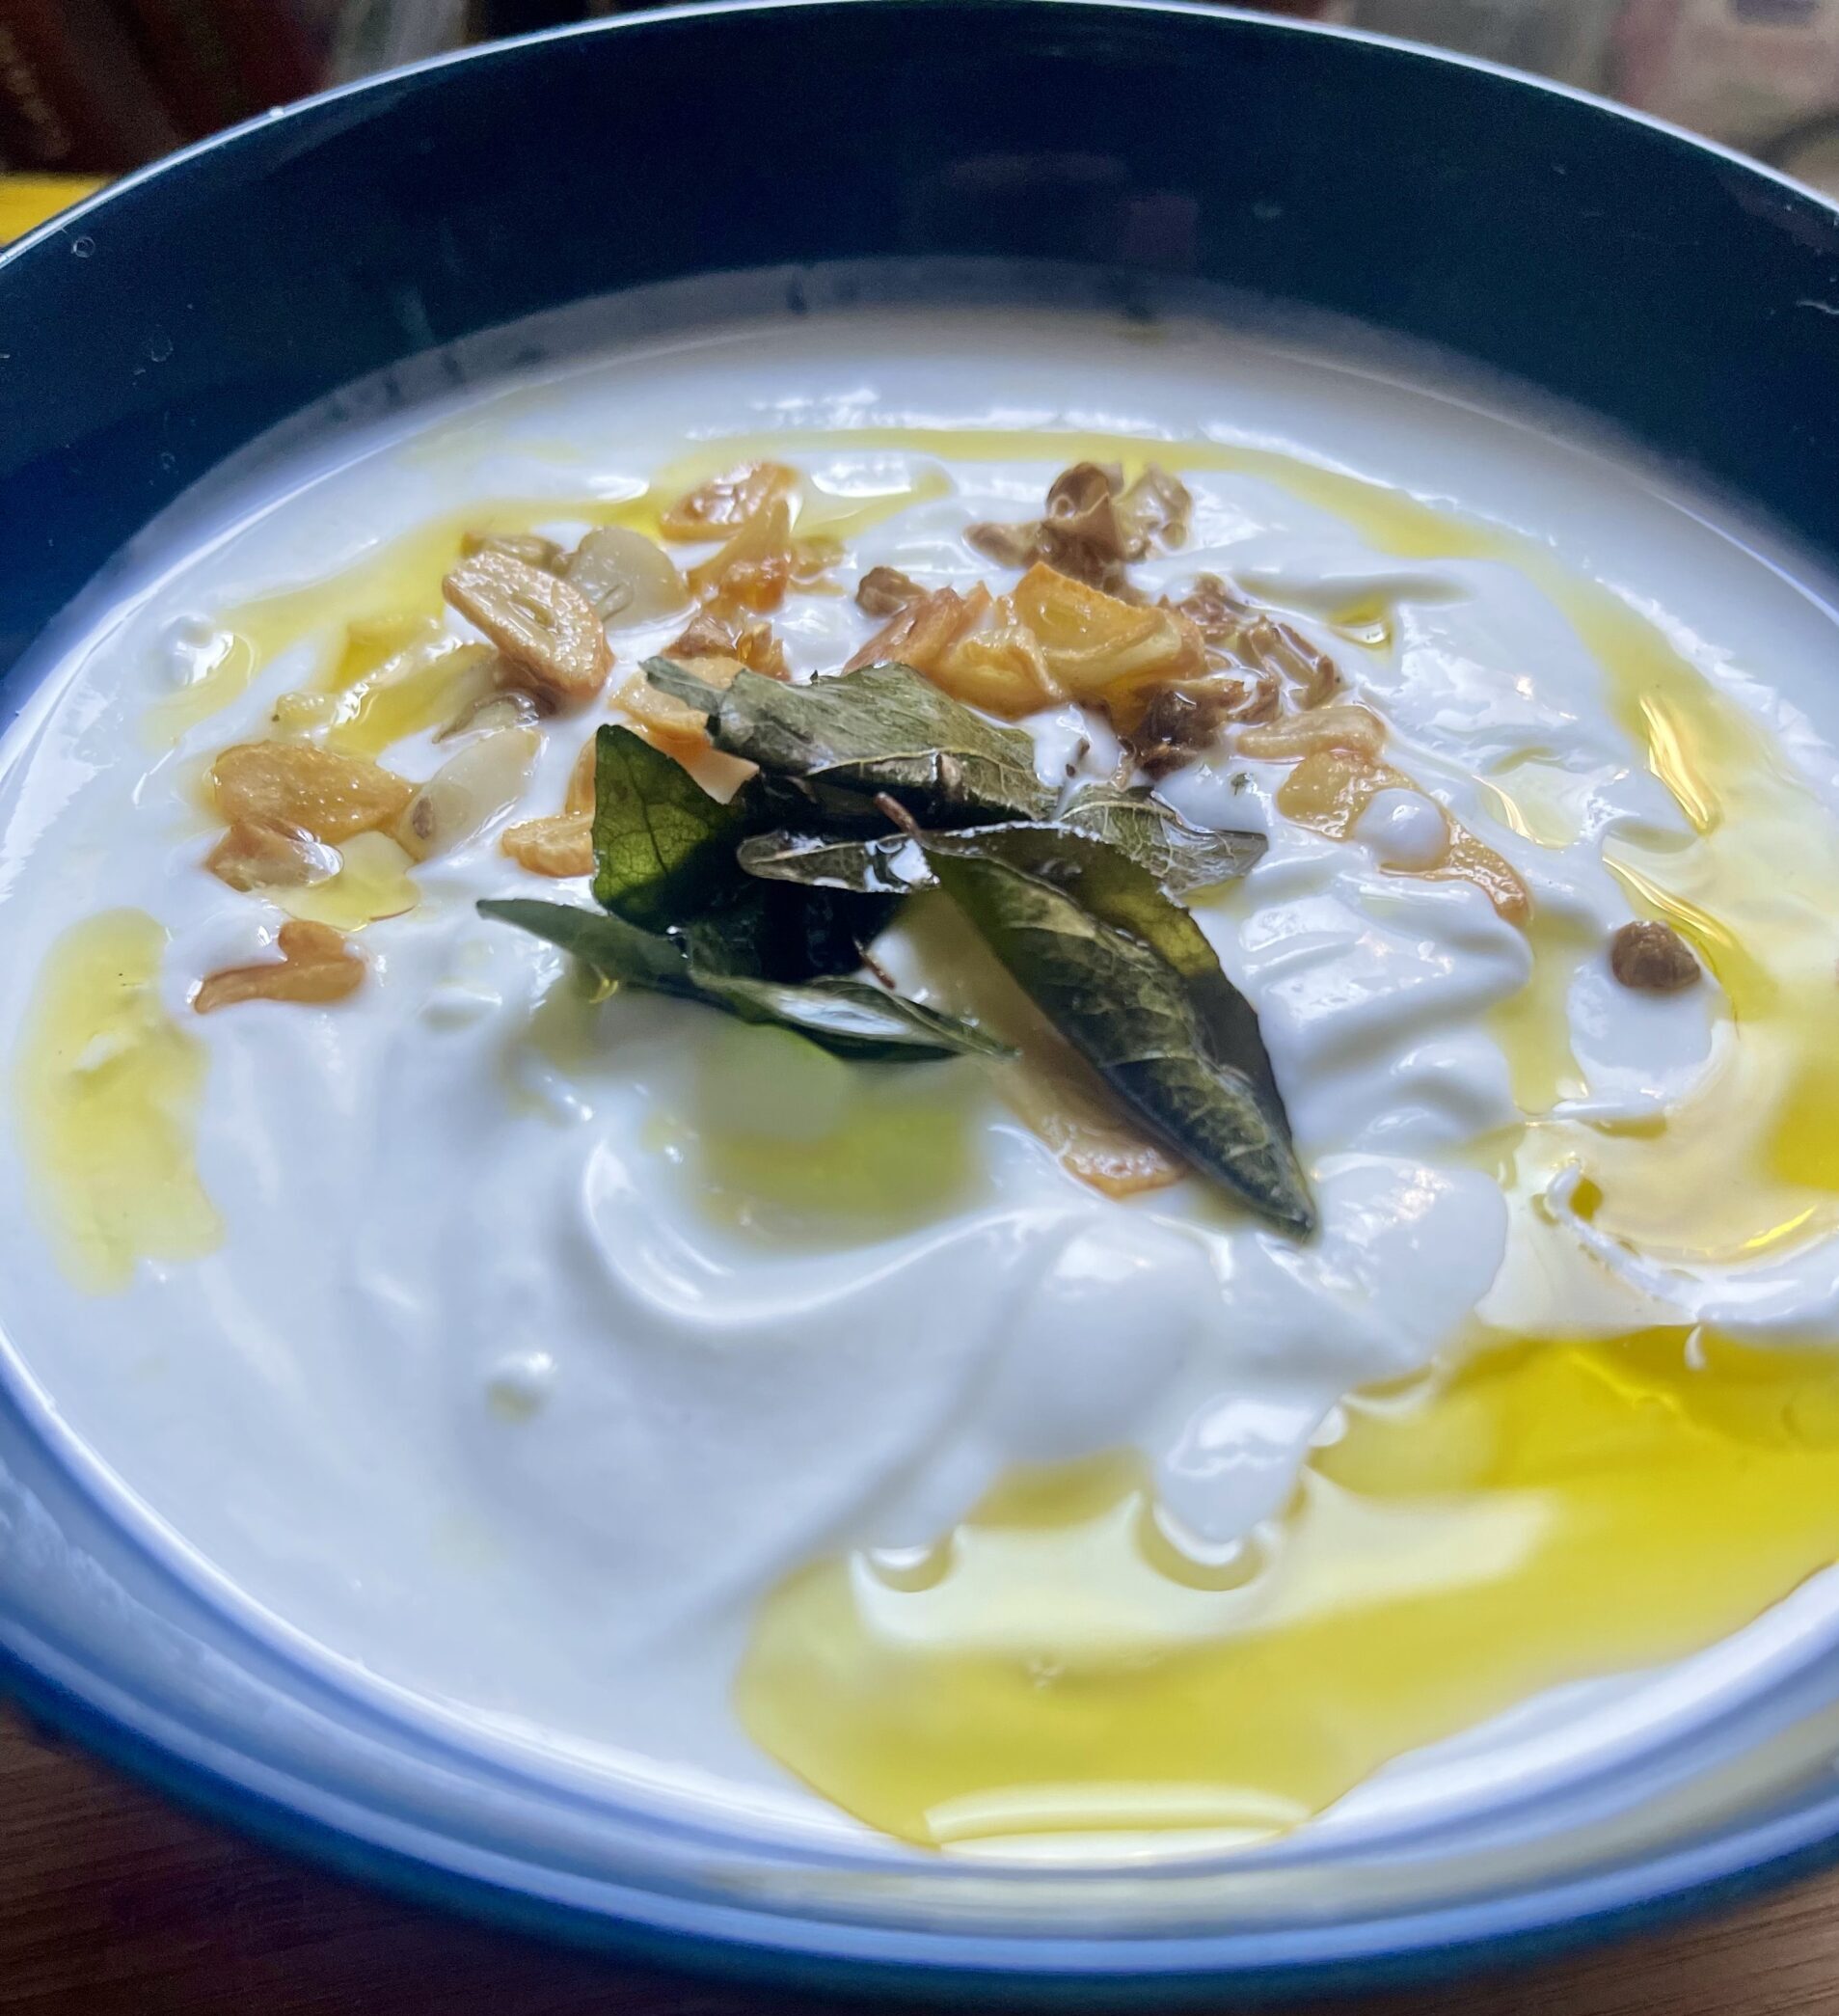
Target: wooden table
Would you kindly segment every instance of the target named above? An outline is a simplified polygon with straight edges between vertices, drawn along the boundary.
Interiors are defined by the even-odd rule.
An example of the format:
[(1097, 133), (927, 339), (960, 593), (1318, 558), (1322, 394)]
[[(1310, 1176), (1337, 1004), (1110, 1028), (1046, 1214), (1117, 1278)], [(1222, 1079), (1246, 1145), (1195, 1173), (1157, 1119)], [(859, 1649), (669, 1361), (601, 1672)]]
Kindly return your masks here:
[[(429, 2010), (500, 2016), (784, 2016), (813, 2004), (646, 1973), (478, 1930), (355, 1889), (183, 1814), (78, 1754), (49, 1746), (0, 1711), (0, 2011), (13, 2016), (394, 2016)], [(1358, 2004), (1363, 2016), (1804, 2016), (1839, 2013), (1839, 1876), (1792, 1891), (1737, 1916), (1532, 1973)], [(1339, 2003), (1313, 2005), (1313, 2016), (1351, 2010)]]

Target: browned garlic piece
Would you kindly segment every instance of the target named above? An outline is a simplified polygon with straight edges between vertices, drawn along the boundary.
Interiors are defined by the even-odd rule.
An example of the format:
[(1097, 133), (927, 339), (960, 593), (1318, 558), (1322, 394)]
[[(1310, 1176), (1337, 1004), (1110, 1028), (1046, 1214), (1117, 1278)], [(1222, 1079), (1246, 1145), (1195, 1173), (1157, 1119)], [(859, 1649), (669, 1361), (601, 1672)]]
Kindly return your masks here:
[(204, 978), (193, 995), (192, 1006), (199, 1015), (256, 998), (322, 1006), (347, 997), (363, 982), (365, 963), (349, 949), (340, 932), (327, 925), (292, 919), (281, 927), (277, 940), (280, 961), (223, 969)]
[(468, 557), (487, 553), (507, 556), (534, 568), (553, 573), (560, 572), (565, 551), (554, 540), (536, 532), (504, 532), (473, 529), (463, 535), (461, 545), (462, 554)]
[(481, 552), (463, 560), (443, 581), (444, 598), (498, 646), (504, 683), (525, 688), (556, 707), (581, 704), (599, 695), (614, 660), (599, 615), (584, 595), (569, 583), (500, 552)]
[(1019, 618), (1013, 597), (1004, 596), (991, 603), (987, 620), (949, 645), (927, 670), (933, 682), (955, 697), (1004, 719), (1016, 720), (1061, 703), (1066, 696), (1049, 672), (1043, 652), (1032, 630)]
[(310, 886), (328, 880), (338, 872), (341, 860), (337, 849), (301, 830), (246, 817), (231, 824), (205, 859), (205, 868), (230, 887), (247, 893)]
[(932, 676), (950, 647), (989, 611), (992, 602), (987, 590), (980, 583), (963, 595), (950, 586), (924, 593), (896, 611), (885, 624), (852, 656), (843, 668), (847, 671), (885, 661), (897, 661)]
[(562, 813), (522, 822), (508, 829), (500, 842), (503, 853), (532, 873), (562, 879), (593, 872), (592, 823), (596, 793), (597, 735), (588, 735), (571, 768)]
[(500, 843), (503, 853), (528, 870), (543, 876), (565, 878), (593, 873), (592, 814), (584, 813), (550, 815), (507, 828)]
[[(650, 684), (641, 672), (634, 674), (615, 695), (616, 705), (652, 745), (683, 762), (710, 749), (703, 713)], [(725, 689), (744, 668), (739, 659), (717, 655), (697, 656), (685, 655), (677, 660), (703, 681)]]
[(1024, 568), (1038, 561), (1091, 586), (1116, 594), (1128, 592), (1127, 565), (1147, 555), (1152, 536), (1168, 547), (1179, 544), (1186, 537), (1192, 499), (1178, 479), (1153, 465), (1126, 489), (1119, 466), (1082, 462), (1064, 471), (1049, 487), (1042, 518), (1012, 525), (988, 522), (972, 526), (965, 536), (978, 551), (1001, 564)]
[(666, 648), (663, 654), (684, 663), (710, 658), (733, 660), (761, 675), (788, 681), (792, 673), (782, 645), (766, 620), (704, 608)]
[(1198, 630), (1176, 611), (1128, 603), (1037, 562), (1023, 577), (1012, 595), (1016, 613), (1038, 640), (1049, 675), (1059, 691), (1075, 699), (1103, 704), (1121, 727), (1137, 713), (1139, 698), (1154, 687), (1198, 678), (1205, 669), (1204, 649)]
[(858, 583), (854, 599), (859, 610), (870, 616), (886, 618), (923, 599), (929, 591), (907, 575), (890, 566), (879, 565), (869, 569)]
[[(1412, 778), (1384, 760), (1385, 725), (1375, 714), (1361, 706), (1339, 705), (1244, 730), (1237, 739), (1237, 753), (1256, 760), (1295, 760), (1295, 767), (1275, 794), (1277, 810), (1298, 823), (1338, 841), (1351, 838), (1362, 816), (1383, 791), (1399, 790), (1421, 794)], [(1431, 880), (1467, 880), (1481, 889), (1504, 920), (1523, 926), (1531, 914), (1531, 897), (1525, 883), (1505, 859), (1440, 807), (1447, 837), (1442, 852), (1420, 867), (1392, 867), (1388, 872), (1421, 876)]]
[(234, 746), (218, 755), (211, 774), (216, 807), (230, 826), (244, 822), (295, 830), (335, 845), (358, 833), (390, 826), (401, 814), (415, 789), (407, 780), (366, 759), (299, 743), (258, 743)]
[(765, 461), (747, 464), (704, 482), (665, 508), (659, 521), (660, 533), (667, 540), (691, 542), (720, 538), (762, 512), (773, 501), (792, 496), (798, 484), (798, 473), (785, 465)]
[(571, 770), (564, 800), (564, 813), (574, 815), (592, 812), (595, 807), (597, 791), (598, 738), (597, 733), (588, 737), (580, 749)]
[(690, 570), (687, 580), (693, 594), (724, 611), (746, 611), (760, 615), (778, 608), (792, 586), (806, 586), (818, 580), (843, 557), (840, 542), (826, 535), (801, 537), (794, 534), (791, 505), (786, 496), (777, 495), (739, 526), (718, 552)]

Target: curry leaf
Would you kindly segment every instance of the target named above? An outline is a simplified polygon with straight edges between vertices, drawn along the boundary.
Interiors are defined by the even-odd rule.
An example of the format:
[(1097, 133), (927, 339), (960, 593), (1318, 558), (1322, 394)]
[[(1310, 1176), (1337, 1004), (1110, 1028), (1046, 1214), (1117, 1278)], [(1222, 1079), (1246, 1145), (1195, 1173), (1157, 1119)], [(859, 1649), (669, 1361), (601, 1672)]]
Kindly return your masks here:
[(611, 914), (576, 906), (530, 899), (482, 899), (476, 906), (481, 915), (516, 926), (571, 953), (605, 982), (695, 998), (700, 991), (691, 975), (688, 950), (678, 937), (644, 930)]
[(909, 667), (888, 663), (796, 685), (743, 669), (725, 690), (715, 689), (670, 660), (652, 659), (644, 667), (653, 685), (703, 712), (716, 749), (753, 761), (771, 776), (794, 777), (857, 804), (886, 794), (921, 824), (947, 828), (1007, 820), (1045, 818), (1052, 810), (1055, 793), (1035, 773), (1032, 739), (1022, 730), (998, 725), (950, 697)]
[(713, 721), (719, 711), (725, 689), (701, 677), (690, 667), (666, 657), (655, 657), (644, 662), (643, 668), (650, 684)]
[(927, 1061), (954, 1054), (1004, 1054), (1004, 1048), (975, 1026), (865, 982), (832, 977), (796, 984), (723, 970), (697, 958), (692, 942), (681, 935), (647, 932), (617, 916), (568, 905), (523, 899), (480, 901), (479, 913), (517, 926), (567, 951), (608, 983), (697, 999), (747, 1022), (788, 1027), (838, 1055), (864, 1061)]
[(818, 889), (896, 895), (933, 885), (934, 879), (918, 839), (900, 832), (864, 839), (782, 831), (750, 836), (742, 843), (735, 858), (748, 875)]
[(973, 1024), (863, 981), (833, 976), (795, 985), (764, 979), (707, 976), (704, 981), (707, 996), (746, 1022), (775, 1022), (795, 1029), (837, 1054), (892, 1061), (953, 1053), (1005, 1056), (1011, 1049)]
[(1149, 872), (1103, 843), (1049, 830), (1011, 828), (927, 849), (934, 874), (1023, 990), (1157, 1138), (1272, 1222), (1301, 1236), (1313, 1231), (1314, 1213), (1254, 1011), (1221, 971), (1216, 955), (1191, 916), (1169, 900)]
[[(1049, 825), (1019, 830), (1076, 832), (1113, 847), (1152, 874), (1170, 895), (1187, 894), (1241, 876), (1266, 852), (1266, 837), (1255, 831), (1212, 831), (1196, 826), (1150, 792), (1099, 783), (1081, 790)], [(899, 833), (858, 837), (800, 830), (755, 833), (741, 843), (738, 863), (750, 875), (817, 888), (902, 893), (933, 885), (935, 880), (926, 860), (925, 848), (949, 849), (960, 844), (975, 852), (982, 837), (1013, 829), (1009, 822), (1000, 827), (979, 827), (962, 833), (934, 832), (919, 837)]]
[(705, 971), (788, 982), (857, 972), (863, 963), (863, 950), (888, 922), (898, 899), (878, 895), (845, 893), (824, 886), (800, 887), (749, 879), (736, 871), (734, 893), (681, 927), (695, 963)]
[(632, 924), (657, 930), (703, 908), (735, 878), (735, 843), (747, 825), (747, 807), (739, 800), (725, 804), (707, 793), (681, 764), (622, 725), (601, 725), (596, 738), (596, 796), (592, 833), (595, 861), (594, 897), (605, 908)]
[(1061, 809), (1054, 823), (1117, 848), (1155, 877), (1169, 894), (1178, 896), (1241, 877), (1263, 856), (1269, 843), (1261, 832), (1230, 830), (1212, 831), (1193, 824), (1150, 790), (1097, 782), (1080, 789)]

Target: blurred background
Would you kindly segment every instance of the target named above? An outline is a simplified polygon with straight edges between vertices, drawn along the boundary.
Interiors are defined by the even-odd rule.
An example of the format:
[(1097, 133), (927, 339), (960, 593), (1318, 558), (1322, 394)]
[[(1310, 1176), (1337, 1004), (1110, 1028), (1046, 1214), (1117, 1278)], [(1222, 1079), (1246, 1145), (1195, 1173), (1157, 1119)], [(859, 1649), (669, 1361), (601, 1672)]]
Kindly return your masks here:
[[(0, 0), (0, 242), (105, 178), (271, 107), (335, 83), (474, 41), (628, 10), (614, 0)], [(1744, 150), (1839, 198), (1839, 0), (1268, 0), (1267, 11), (1347, 23), (1461, 49), (1608, 94)]]

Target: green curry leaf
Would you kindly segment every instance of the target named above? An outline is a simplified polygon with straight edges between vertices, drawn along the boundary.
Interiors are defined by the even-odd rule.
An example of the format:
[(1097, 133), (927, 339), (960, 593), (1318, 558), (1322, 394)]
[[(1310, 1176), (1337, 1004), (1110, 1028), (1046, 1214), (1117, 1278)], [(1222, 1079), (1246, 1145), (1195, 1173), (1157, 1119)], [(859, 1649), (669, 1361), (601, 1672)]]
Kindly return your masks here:
[(1155, 877), (1169, 895), (1180, 896), (1243, 876), (1264, 854), (1269, 843), (1261, 832), (1230, 830), (1214, 831), (1197, 826), (1149, 789), (1095, 782), (1077, 791), (1059, 811), (1055, 824), (1115, 847)]
[(814, 832), (778, 831), (750, 836), (742, 843), (735, 858), (749, 876), (825, 890), (898, 895), (933, 885), (934, 880), (919, 840), (905, 833), (884, 834), (866, 839)]
[(604, 908), (629, 922), (656, 931), (700, 910), (735, 881), (735, 846), (747, 825), (748, 808), (741, 799), (724, 804), (707, 793), (682, 765), (625, 726), (602, 725), (596, 735), (596, 796), (592, 833), (595, 861), (593, 895)]
[(525, 899), (480, 901), (480, 914), (515, 925), (575, 956), (607, 983), (699, 1000), (748, 1022), (788, 1027), (836, 1054), (863, 1061), (927, 1061), (956, 1054), (1003, 1055), (1005, 1049), (976, 1026), (862, 981), (828, 976), (797, 984), (727, 970), (698, 955), (693, 940), (683, 934), (648, 932), (617, 916), (570, 905)]
[(1184, 895), (1241, 876), (1266, 852), (1266, 837), (1254, 831), (1211, 831), (1194, 825), (1149, 791), (1094, 783), (1077, 794), (1051, 824), (975, 827), (966, 832), (887, 833), (863, 837), (800, 828), (752, 834), (742, 842), (736, 857), (742, 869), (756, 877), (818, 888), (899, 894), (933, 885), (935, 879), (927, 863), (926, 849), (977, 848), (982, 837), (1000, 831), (1068, 831), (1106, 843), (1149, 872), (1170, 895)]
[(786, 982), (856, 972), (863, 965), (863, 950), (888, 922), (897, 900), (879, 895), (846, 893), (823, 886), (804, 887), (750, 879), (735, 871), (735, 888), (722, 901), (679, 927), (698, 966), (704, 971)]
[(705, 996), (745, 1021), (777, 1023), (798, 1031), (823, 1047), (844, 1056), (897, 1061), (953, 1054), (1008, 1055), (1010, 1049), (973, 1024), (867, 982), (844, 977), (822, 978), (798, 984), (732, 976), (704, 976)]
[(1056, 794), (1035, 772), (1032, 740), (1025, 731), (1000, 725), (951, 698), (914, 669), (898, 664), (879, 665), (797, 685), (743, 669), (725, 690), (714, 688), (672, 661), (655, 658), (645, 663), (646, 677), (663, 691), (703, 711), (715, 748), (754, 762), (771, 776), (803, 779), (821, 794), (841, 794), (841, 804), (862, 804), (885, 794), (921, 825), (948, 828), (1050, 815)]
[(1155, 1137), (1285, 1231), (1307, 1236), (1316, 1221), (1307, 1184), (1291, 1144), (1287, 1120), (1252, 1008), (1230, 983), (1194, 918), (1168, 899), (1149, 873), (1103, 842), (1044, 829), (1010, 828), (927, 849), (934, 874), (1019, 985)]
[(482, 916), (515, 925), (574, 956), (605, 982), (695, 998), (700, 991), (692, 978), (688, 951), (679, 937), (645, 930), (611, 914), (577, 906), (533, 899), (483, 899), (475, 906)]

